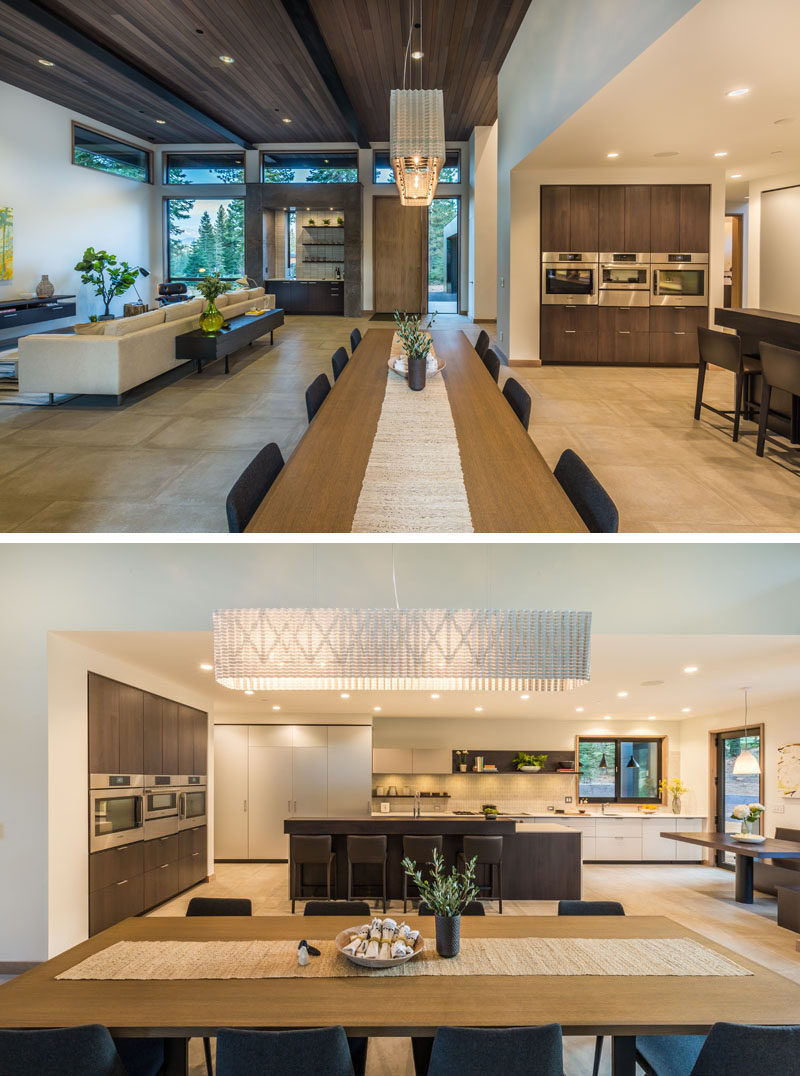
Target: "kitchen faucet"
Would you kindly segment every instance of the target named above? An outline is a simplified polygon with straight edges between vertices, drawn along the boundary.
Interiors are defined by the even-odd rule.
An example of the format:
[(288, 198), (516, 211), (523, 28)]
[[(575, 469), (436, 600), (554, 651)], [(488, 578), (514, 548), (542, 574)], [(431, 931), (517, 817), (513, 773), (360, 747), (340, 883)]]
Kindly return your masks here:
[(421, 817), (421, 802), (420, 791), (415, 791), (414, 798), (413, 817)]

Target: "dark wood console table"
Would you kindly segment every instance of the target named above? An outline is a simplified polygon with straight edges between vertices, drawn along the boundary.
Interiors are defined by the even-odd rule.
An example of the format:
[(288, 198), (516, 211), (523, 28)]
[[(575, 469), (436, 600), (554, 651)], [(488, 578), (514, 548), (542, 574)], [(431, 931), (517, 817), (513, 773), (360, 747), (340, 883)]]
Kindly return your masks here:
[(753, 862), (757, 859), (800, 858), (800, 844), (788, 841), (771, 838), (759, 843), (748, 843), (734, 840), (730, 835), (720, 833), (662, 832), (660, 836), (703, 846), (714, 850), (732, 853), (736, 856), (735, 875), (735, 899), (739, 903), (753, 904)]
[(209, 336), (199, 329), (177, 336), (175, 342), (175, 355), (176, 361), (192, 360), (197, 362), (197, 373), (201, 372), (203, 363), (210, 363), (221, 358), (225, 358), (225, 373), (229, 374), (229, 356), (269, 332), (272, 345), (274, 329), (284, 324), (284, 311), (279, 308), (258, 316), (240, 315), (229, 320), (218, 333)]
[[(0, 330), (2, 330), (75, 316), (76, 312), (75, 295), (54, 295), (48, 298), (16, 299), (0, 301)], [(0, 351), (17, 346), (19, 337), (11, 337), (0, 341)]]

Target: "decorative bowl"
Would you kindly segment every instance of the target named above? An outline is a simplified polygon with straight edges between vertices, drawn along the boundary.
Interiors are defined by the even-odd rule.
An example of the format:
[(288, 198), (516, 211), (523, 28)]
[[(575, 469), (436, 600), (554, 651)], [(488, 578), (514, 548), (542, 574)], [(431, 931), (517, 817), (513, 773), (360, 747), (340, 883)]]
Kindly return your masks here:
[(751, 843), (763, 843), (766, 839), (765, 835), (756, 834), (746, 834), (738, 833), (729, 835), (735, 840)]
[(369, 959), (363, 956), (349, 954), (344, 952), (344, 948), (350, 941), (352, 935), (358, 932), (359, 926), (355, 926), (342, 931), (335, 937), (335, 944), (338, 952), (352, 963), (362, 967), (377, 969), (391, 968), (407, 962), (412, 959), (425, 949), (424, 938), (420, 935), (415, 944), (413, 953), (409, 955), (392, 959)]
[(531, 773), (535, 773), (540, 771), (541, 767), (532, 765), (522, 765), (518, 767), (519, 772)]
[[(405, 379), (407, 379), (407, 370), (396, 369), (394, 365), (396, 358), (389, 357), (387, 364), (390, 370)], [(431, 377), (435, 376), (445, 368), (446, 364), (444, 360), (437, 357), (437, 369), (434, 371), (426, 370), (426, 377)]]

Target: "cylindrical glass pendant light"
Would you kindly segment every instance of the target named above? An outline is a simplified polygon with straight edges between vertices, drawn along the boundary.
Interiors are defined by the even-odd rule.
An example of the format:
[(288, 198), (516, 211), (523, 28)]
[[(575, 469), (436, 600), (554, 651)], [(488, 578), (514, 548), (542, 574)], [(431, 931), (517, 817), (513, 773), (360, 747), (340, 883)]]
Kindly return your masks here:
[(391, 90), (390, 105), (390, 161), (393, 168), (402, 204), (408, 206), (427, 206), (432, 203), (440, 172), (446, 157), (442, 90)]

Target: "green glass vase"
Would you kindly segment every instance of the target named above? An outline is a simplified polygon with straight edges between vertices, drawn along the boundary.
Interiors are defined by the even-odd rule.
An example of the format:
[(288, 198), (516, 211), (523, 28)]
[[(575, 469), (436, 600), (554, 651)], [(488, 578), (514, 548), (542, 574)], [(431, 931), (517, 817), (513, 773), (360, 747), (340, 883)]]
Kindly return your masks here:
[(220, 330), (224, 323), (224, 317), (216, 306), (213, 300), (209, 300), (206, 309), (200, 316), (199, 323), (201, 330), (207, 335), (214, 335)]

